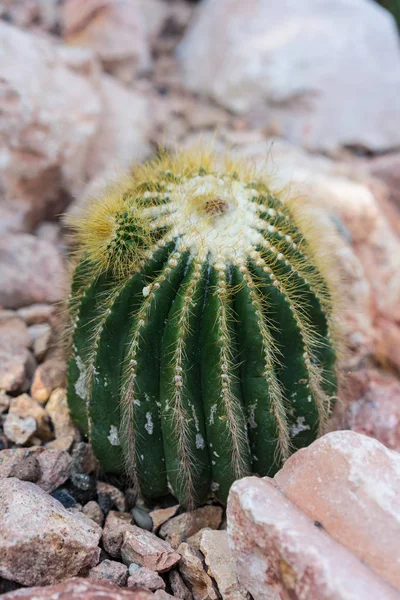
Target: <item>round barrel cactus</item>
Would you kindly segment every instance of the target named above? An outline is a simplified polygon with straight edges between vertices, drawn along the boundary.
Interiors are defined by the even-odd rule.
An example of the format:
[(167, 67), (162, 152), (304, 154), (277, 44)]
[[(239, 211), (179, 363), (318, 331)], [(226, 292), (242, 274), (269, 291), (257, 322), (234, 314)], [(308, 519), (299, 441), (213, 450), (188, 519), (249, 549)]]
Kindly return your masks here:
[(69, 306), (71, 348), (68, 378), (68, 400), (73, 420), (87, 436), (105, 472), (126, 473), (146, 498), (156, 498), (172, 492), (182, 504), (189, 507), (203, 502), (211, 492), (224, 503), (233, 480), (249, 474), (273, 475), (292, 451), (309, 444), (324, 430), (336, 390), (335, 353), (332, 341), (332, 299), (323, 257), (324, 233), (304, 235), (304, 225), (310, 225), (302, 209), (303, 200), (283, 202), (270, 188), (267, 180), (253, 168), (227, 157), (217, 160), (210, 152), (182, 153), (172, 156), (166, 154), (135, 169), (133, 175), (110, 187), (101, 198), (90, 203), (85, 214), (73, 222), (77, 249)]

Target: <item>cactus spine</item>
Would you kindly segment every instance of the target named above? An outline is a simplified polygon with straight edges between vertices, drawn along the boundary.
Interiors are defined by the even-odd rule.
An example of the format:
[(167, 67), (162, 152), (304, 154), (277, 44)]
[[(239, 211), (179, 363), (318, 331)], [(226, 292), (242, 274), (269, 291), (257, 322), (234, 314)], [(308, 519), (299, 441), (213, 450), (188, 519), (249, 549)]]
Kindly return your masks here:
[(70, 296), (71, 354), (69, 362), (68, 399), (73, 419), (89, 438), (105, 472), (127, 472), (146, 497), (155, 498), (172, 491), (183, 505), (190, 506), (204, 501), (211, 489), (224, 502), (232, 481), (247, 474), (272, 475), (293, 450), (309, 444), (324, 429), (336, 389), (335, 354), (331, 340), (333, 310), (330, 290), (321, 268), (317, 237), (303, 238), (301, 203), (284, 203), (270, 191), (267, 181), (252, 169), (227, 157), (219, 169), (212, 153), (164, 155), (135, 170), (134, 176), (107, 190), (103, 198), (89, 205), (86, 216), (74, 221), (78, 252)]

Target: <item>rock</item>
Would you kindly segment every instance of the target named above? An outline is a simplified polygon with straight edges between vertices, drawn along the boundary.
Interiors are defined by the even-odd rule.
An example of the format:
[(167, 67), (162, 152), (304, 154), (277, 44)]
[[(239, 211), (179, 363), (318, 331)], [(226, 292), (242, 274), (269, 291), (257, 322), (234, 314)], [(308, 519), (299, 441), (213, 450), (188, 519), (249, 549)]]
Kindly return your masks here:
[[(104, 75), (101, 80), (99, 91), (103, 106), (101, 121), (101, 126), (92, 146), (88, 163), (88, 169), (89, 177), (93, 177), (106, 171), (106, 180), (114, 178), (121, 170), (130, 168), (133, 163), (141, 161), (149, 156), (151, 152), (149, 141), (152, 129), (150, 107), (147, 98), (136, 90), (125, 88), (111, 77)], [(86, 190), (83, 195), (87, 195)]]
[(165, 583), (163, 579), (159, 576), (157, 572), (144, 567), (139, 567), (134, 573), (129, 576), (127, 583), (127, 587), (143, 587), (152, 591), (160, 589), (165, 589)]
[(96, 581), (92, 579), (73, 578), (51, 586), (30, 588), (18, 590), (4, 595), (2, 598), (6, 600), (60, 600), (97, 600), (102, 597), (106, 600), (153, 600), (152, 593), (145, 590), (125, 590), (112, 583), (104, 581)]
[(286, 496), (312, 519), (319, 522), (334, 539), (357, 555), (365, 563), (400, 591), (400, 574), (398, 566), (398, 541), (400, 537), (400, 509), (397, 500), (400, 493), (400, 455), (390, 450), (374, 439), (350, 431), (339, 431), (327, 434), (308, 447), (297, 452), (287, 461), (281, 471), (275, 476), (274, 481)]
[(88, 576), (90, 579), (101, 580), (106, 580), (116, 584), (120, 586), (125, 586), (127, 582), (128, 578), (128, 568), (120, 562), (109, 560), (104, 560), (94, 567), (90, 569)]
[(66, 0), (62, 10), (64, 39), (71, 44), (88, 47), (94, 51), (101, 61), (105, 70), (126, 83), (131, 83), (137, 74), (148, 70), (151, 62), (147, 40), (145, 23), (138, 1), (130, 2), (106, 0), (87, 0), (84, 5), (78, 0)]
[(141, 528), (150, 531), (154, 530), (153, 526), (153, 522), (152, 518), (149, 513), (143, 508), (135, 506), (131, 511), (135, 524)]
[(88, 474), (96, 472), (99, 468), (99, 464), (89, 444), (82, 442), (78, 442), (75, 446), (73, 450), (72, 457), (73, 458), (72, 471), (74, 473), (84, 473)]
[(133, 525), (129, 530), (124, 532), (123, 537), (123, 543), (121, 549), (121, 556), (126, 565), (135, 562), (142, 566), (154, 571), (161, 572), (167, 571), (179, 562), (180, 557), (167, 542), (161, 540), (152, 533)]
[(120, 512), (126, 512), (126, 506), (125, 497), (122, 491), (110, 484), (98, 480), (97, 485), (97, 493), (99, 501), (99, 504), (101, 504), (101, 496), (109, 496), (111, 500), (111, 506), (115, 506)]
[(74, 442), (74, 437), (72, 436), (67, 436), (65, 437), (61, 437), (51, 441), (51, 442), (46, 443), (46, 448), (60, 450), (68, 452), (71, 448), (71, 447)]
[[(70, 193), (79, 193), (86, 178), (86, 161), (91, 140), (97, 132), (101, 109), (101, 102), (95, 88), (96, 82), (81, 76), (77, 68), (71, 68), (68, 58), (76, 57), (74, 50), (57, 46), (50, 37), (36, 36), (0, 22), (0, 34), (3, 57), (0, 74), (2, 85), (0, 130), (3, 141), (0, 175), (3, 184), (0, 189), (5, 195), (4, 205), (21, 215), (20, 229), (32, 229), (42, 218), (52, 218), (66, 207)], [(34, 303), (52, 302), (61, 298), (58, 284), (63, 272), (61, 261), (51, 257), (43, 240), (36, 240), (29, 245), (17, 236), (13, 247), (17, 258), (14, 265), (10, 256), (8, 287), (1, 282), (0, 304), (6, 305), (3, 296), (12, 301), (12, 295), (16, 295), (14, 306), (18, 307)], [(2, 254), (13, 243), (9, 240), (1, 240)], [(11, 281), (18, 290), (18, 295), (10, 286)], [(19, 275), (20, 283), (15, 280), (15, 273)], [(48, 92), (43, 96), (43, 88)]]
[(48, 304), (32, 304), (32, 305), (21, 308), (17, 310), (17, 314), (19, 318), (23, 319), (28, 326), (47, 323), (51, 318), (54, 315), (55, 309), (54, 305)]
[(34, 345), (36, 341), (45, 335), (50, 333), (50, 327), (48, 323), (40, 323), (42, 324), (37, 324), (29, 326), (28, 328), (28, 332), (30, 337), (32, 347)]
[(134, 531), (134, 526), (132, 522), (132, 515), (129, 513), (123, 513), (114, 511), (110, 511), (106, 519), (103, 531), (103, 541), (104, 549), (113, 557), (118, 559), (121, 555), (121, 549), (125, 532)]
[(33, 585), (46, 585), (77, 574), (83, 567), (97, 565), (100, 552), (98, 545), (102, 530), (95, 523), (77, 515), (72, 515), (57, 501), (33, 483), (20, 481), (14, 478), (5, 480), (0, 480), (0, 513), (2, 517), (0, 524), (0, 575), (26, 586)]
[(13, 477), (25, 481), (36, 482), (40, 476), (40, 465), (34, 451), (27, 449), (18, 448), (16, 449), (7, 449), (0, 451), (0, 479), (4, 478)]
[[(27, 327), (21, 319), (17, 318), (10, 318), (0, 322), (0, 389), (6, 391), (15, 392), (24, 389), (34, 369), (34, 361), (28, 349), (30, 345), (30, 339)], [(0, 283), (1, 281), (1, 253), (0, 255)], [(0, 254), (1, 252), (1, 239), (0, 241)]]
[(6, 411), (8, 410), (11, 399), (11, 397), (7, 395), (5, 391), (4, 390), (0, 390), (0, 415)]
[(203, 533), (211, 529), (207, 528), (202, 528), (202, 529), (192, 536), (188, 537), (186, 541), (191, 547), (197, 550), (200, 550), (200, 546), (201, 540)]
[(163, 590), (156, 590), (156, 591), (154, 594), (154, 599), (157, 600), (170, 600), (174, 598), (174, 596), (172, 596)]
[(201, 529), (207, 527), (213, 529), (217, 529), (221, 523), (223, 511), (221, 507), (209, 505), (202, 507), (190, 512), (187, 512), (172, 518), (162, 525), (159, 532), (160, 537), (173, 541), (176, 548), (181, 541), (185, 541), (189, 537), (193, 535)]
[(180, 506), (175, 504), (174, 506), (162, 509), (156, 509), (150, 512), (149, 515), (153, 522), (153, 534), (158, 530), (160, 526), (171, 518), (175, 516)]
[(47, 441), (54, 437), (50, 426), (50, 420), (49, 416), (42, 406), (35, 400), (26, 393), (12, 399), (10, 403), (9, 411), (7, 419), (11, 415), (15, 415), (21, 418), (33, 417), (36, 422), (35, 434), (42, 440)]
[(400, 152), (395, 152), (385, 155), (372, 158), (374, 159), (369, 160), (366, 166), (371, 174), (383, 180), (389, 188), (390, 192), (390, 200), (400, 211), (400, 191), (399, 193), (400, 185)]
[(68, 437), (71, 436), (74, 438), (76, 433), (75, 428), (71, 420), (67, 401), (65, 388), (56, 388), (51, 394), (46, 406), (46, 410), (52, 421), (56, 438)]
[(183, 581), (178, 571), (173, 570), (169, 572), (169, 581), (174, 597), (178, 598), (181, 600), (193, 600), (193, 596)]
[(398, 379), (386, 373), (371, 369), (364, 369), (348, 374), (342, 387), (341, 402), (337, 403), (332, 423), (334, 429), (348, 429), (375, 438), (392, 450), (400, 451), (400, 385)]
[(36, 325), (29, 328), (30, 330), (34, 328), (36, 329), (40, 327), (42, 330), (35, 339), (33, 343), (33, 350), (35, 358), (38, 362), (42, 362), (45, 358), (45, 357), (51, 346), (52, 338), (52, 332), (50, 326), (46, 324)]
[(217, 583), (218, 590), (224, 600), (249, 600), (249, 595), (243, 587), (239, 584), (235, 569), (235, 564), (228, 542), (228, 533), (225, 531), (220, 531), (206, 530), (203, 534), (201, 539), (200, 546), (201, 551), (205, 557), (205, 562), (207, 566), (207, 572)]
[(193, 596), (193, 600), (218, 600), (218, 594), (211, 579), (205, 570), (200, 552), (190, 547), (187, 543), (184, 542), (177, 548), (181, 558), (179, 565), (179, 570), (185, 582), (188, 586)]
[(64, 507), (68, 509), (77, 507), (77, 503), (75, 499), (67, 490), (63, 488), (60, 488), (51, 493), (51, 496), (60, 502)]
[(61, 387), (65, 384), (66, 368), (65, 363), (62, 361), (51, 357), (38, 367), (35, 372), (31, 388), (31, 394), (34, 399), (42, 403), (46, 403), (55, 389)]
[(32, 417), (23, 417), (12, 413), (7, 415), (3, 427), (6, 437), (11, 441), (19, 445), (24, 445), (33, 435), (36, 432), (37, 426), (36, 420)]
[(104, 515), (100, 507), (97, 502), (92, 500), (83, 506), (82, 511), (85, 515), (93, 520), (102, 528), (104, 521)]
[(0, 8), (0, 15), (19, 27), (26, 28), (36, 27), (43, 30), (56, 33), (59, 17), (58, 3), (57, 0), (2, 0)]
[(37, 302), (57, 302), (63, 298), (63, 289), (66, 285), (66, 276), (64, 264), (59, 254), (52, 245), (29, 234), (20, 233), (5, 236), (0, 239), (0, 304), (7, 308), (17, 308)]
[(322, 528), (293, 505), (267, 478), (261, 479), (251, 477), (235, 482), (231, 488), (228, 503), (228, 529), (239, 581), (256, 600), (265, 600), (273, 598), (297, 598), (306, 600), (350, 600), (354, 598), (395, 600), (399, 595), (393, 588), (369, 569), (348, 550), (329, 536)]
[(54, 449), (45, 449), (36, 456), (39, 463), (41, 472), (40, 478), (36, 481), (37, 485), (47, 492), (51, 493), (65, 482), (70, 477), (72, 460), (71, 456), (65, 451)]
[[(298, 144), (314, 149), (332, 150), (340, 146), (356, 146), (376, 151), (399, 147), (400, 129), (392, 126), (399, 117), (400, 107), (394, 102), (400, 90), (400, 54), (395, 23), (391, 16), (374, 3), (342, 0), (340, 4), (327, 6), (317, 0), (308, 0), (293, 6), (289, 1), (273, 3), (259, 1), (243, 2), (236, 0), (209, 0), (201, 4), (186, 33), (178, 51), (184, 85), (192, 91), (211, 96), (225, 107), (242, 115), (252, 110), (254, 124), (279, 131), (280, 135)], [(388, 82), (379, 66), (383, 59), (393, 75)], [(356, 79), (361, 85), (351, 86)], [(366, 47), (364, 40), (369, 38), (370, 42)], [(376, 88), (380, 90), (379, 98), (375, 93)], [(336, 34), (341, 29), (340, 41)], [(204, 39), (211, 42), (204, 45)]]
[(77, 473), (71, 472), (69, 487), (69, 490), (76, 500), (81, 503), (84, 504), (96, 498), (96, 478), (92, 475), (84, 473)]

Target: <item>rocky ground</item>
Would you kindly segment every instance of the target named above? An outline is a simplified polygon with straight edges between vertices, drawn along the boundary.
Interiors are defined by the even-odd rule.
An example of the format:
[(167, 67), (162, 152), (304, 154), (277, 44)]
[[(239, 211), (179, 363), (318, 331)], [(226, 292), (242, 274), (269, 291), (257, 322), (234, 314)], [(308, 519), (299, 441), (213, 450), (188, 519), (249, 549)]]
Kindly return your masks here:
[[(398, 508), (400, 481), (400, 113), (400, 55), (398, 35), (391, 15), (370, 1), (344, 1), (320, 11), (317, 0), (307, 0), (288, 12), (287, 4), (233, 0), (210, 0), (199, 3), (159, 0), (1, 0), (0, 13), (0, 363), (0, 591), (10, 598), (89, 598), (231, 600), (274, 598), (325, 599), (331, 598), (400, 598)], [(161, 142), (168, 147), (191, 145), (200, 135), (219, 151), (231, 147), (237, 154), (265, 162), (273, 186), (313, 200), (315, 222), (332, 229), (330, 245), (342, 278), (342, 322), (346, 351), (340, 359), (341, 389), (330, 428), (334, 431), (290, 459), (274, 480), (245, 479), (233, 486), (227, 521), (223, 509), (214, 502), (187, 514), (170, 498), (159, 506), (147, 506), (120, 480), (102, 476), (90, 449), (70, 421), (65, 394), (65, 361), (59, 349), (61, 321), (59, 306), (68, 288), (68, 232), (61, 223), (60, 213), (79, 213), (86, 200), (133, 162), (150, 156)]]

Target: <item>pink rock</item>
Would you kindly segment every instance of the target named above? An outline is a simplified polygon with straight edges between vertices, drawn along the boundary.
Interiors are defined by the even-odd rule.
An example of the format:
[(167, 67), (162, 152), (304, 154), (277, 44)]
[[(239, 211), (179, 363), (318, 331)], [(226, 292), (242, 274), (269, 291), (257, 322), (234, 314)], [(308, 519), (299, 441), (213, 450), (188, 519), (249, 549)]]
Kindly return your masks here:
[[(50, 37), (39, 36), (20, 30), (1, 21), (0, 28), (2, 55), (0, 74), (2, 83), (0, 133), (3, 141), (0, 165), (0, 179), (4, 188), (6, 205), (23, 214), (25, 229), (31, 229), (44, 217), (52, 217), (65, 208), (67, 197), (65, 192), (79, 193), (86, 179), (86, 161), (90, 143), (98, 128), (101, 104), (95, 88), (95, 84), (70, 67), (64, 55), (75, 53), (67, 48), (61, 52), (59, 46), (52, 41)], [(39, 280), (48, 269), (36, 268), (35, 257), (40, 247), (32, 253), (33, 257), (26, 256), (27, 264), (26, 271), (31, 270)], [(52, 296), (34, 295), (35, 287), (32, 280), (32, 296), (25, 304), (54, 301)], [(25, 293), (29, 295), (29, 283)], [(1, 290), (5, 293), (2, 281)], [(56, 285), (53, 294), (57, 294)]]
[(91, 600), (98, 600), (101, 598), (104, 600), (153, 600), (153, 594), (145, 590), (125, 590), (112, 583), (80, 578), (73, 578), (54, 585), (17, 590), (3, 595), (3, 600)]
[(392, 376), (372, 369), (364, 369), (346, 375), (344, 384), (345, 388), (341, 396), (343, 402), (339, 402), (335, 408), (335, 429), (348, 429), (375, 438), (392, 450), (400, 451), (400, 385), (399, 380)]
[(36, 452), (29, 449), (21, 448), (14, 448), (0, 451), (0, 478), (16, 477), (21, 480), (35, 482), (40, 478), (40, 466), (36, 456)]
[(133, 519), (131, 514), (122, 512), (110, 511), (106, 519), (103, 532), (103, 543), (105, 550), (113, 557), (118, 559), (121, 555), (121, 549), (123, 542), (125, 532), (134, 531), (134, 525), (132, 522)]
[(133, 571), (131, 564), (130, 570), (131, 574), (128, 579), (127, 586), (132, 588), (137, 587), (143, 587), (152, 591), (160, 589), (165, 589), (165, 583), (163, 579), (159, 576), (157, 572), (144, 567), (139, 567)]
[[(34, 360), (28, 349), (30, 345), (30, 338), (28, 330), (24, 322), (18, 318), (10, 318), (0, 322), (0, 389), (7, 391), (20, 391), (26, 387), (26, 383), (34, 368)], [(1, 258), (0, 261), (0, 284), (2, 279), (1, 266)]]
[(121, 555), (124, 562), (129, 565), (130, 563), (135, 562), (151, 570), (159, 572), (164, 572), (169, 570), (180, 561), (180, 556), (168, 543), (160, 539), (152, 533), (133, 525), (123, 536), (123, 543), (121, 549)]
[[(102, 510), (97, 502), (92, 500), (88, 502), (83, 506), (82, 511), (85, 515), (93, 520), (102, 528), (104, 521), (104, 514)], [(120, 564), (122, 563), (117, 563)]]
[(56, 249), (52, 245), (29, 234), (13, 234), (0, 239), (0, 304), (8, 308), (17, 308), (37, 302), (57, 302), (63, 298), (63, 289), (66, 284), (66, 274), (64, 264)]
[(13, 478), (0, 480), (0, 572), (1, 576), (26, 586), (33, 585), (47, 585), (77, 574), (82, 568), (95, 566), (99, 560), (100, 550), (98, 545), (102, 529), (85, 517), (70, 513), (60, 503), (34, 484)]
[(37, 485), (47, 492), (50, 493), (56, 489), (68, 479), (71, 473), (72, 459), (68, 452), (57, 449), (46, 449), (36, 454), (39, 463), (41, 473), (40, 477), (36, 482)]
[(274, 478), (274, 482), (284, 494), (313, 520), (319, 522), (332, 537), (355, 554), (368, 566), (400, 590), (399, 548), (400, 530), (400, 454), (389, 450), (375, 439), (349, 431), (337, 431), (325, 435), (310, 446), (295, 453)]
[(161, 526), (159, 533), (160, 537), (173, 541), (173, 546), (178, 546), (180, 542), (184, 541), (189, 537), (193, 535), (203, 528), (219, 529), (222, 519), (222, 508), (217, 506), (209, 505), (197, 509), (193, 511), (185, 512), (170, 519)]
[(240, 583), (258, 600), (296, 599), (301, 600), (377, 600), (399, 600), (399, 594), (386, 582), (369, 569), (348, 550), (334, 540), (294, 505), (266, 478), (262, 480), (252, 477), (235, 482), (231, 489), (228, 501), (228, 529)]
[(90, 570), (88, 576), (90, 579), (101, 580), (106, 580), (121, 586), (125, 586), (128, 578), (128, 569), (126, 566), (119, 562), (106, 559)]
[(138, 72), (146, 70), (150, 67), (150, 56), (147, 41), (147, 34), (143, 15), (140, 9), (140, 3), (134, 2), (103, 0), (86, 0), (83, 6), (79, 0), (67, 0), (63, 7), (63, 32), (65, 40), (71, 44), (89, 47), (95, 52), (102, 62), (105, 70), (113, 74), (126, 83), (130, 83)]

